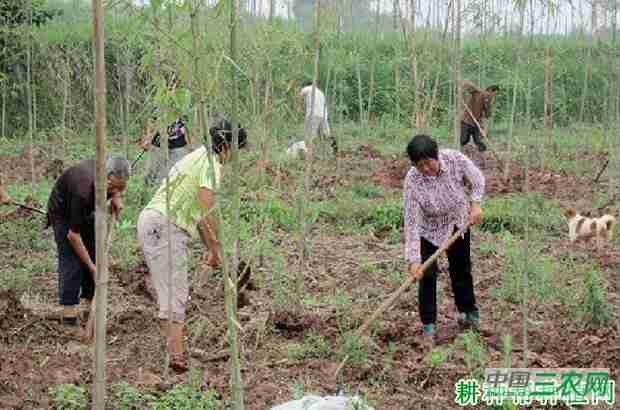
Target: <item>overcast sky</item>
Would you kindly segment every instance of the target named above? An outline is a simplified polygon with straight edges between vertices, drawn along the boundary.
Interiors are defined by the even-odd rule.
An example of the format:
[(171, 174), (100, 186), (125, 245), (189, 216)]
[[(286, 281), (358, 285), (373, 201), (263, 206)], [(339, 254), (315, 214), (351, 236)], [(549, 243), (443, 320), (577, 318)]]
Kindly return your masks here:
[[(558, 5), (557, 10), (550, 21), (550, 27), (547, 29), (547, 17), (548, 9), (541, 6), (542, 1), (534, 0), (534, 32), (544, 32), (548, 29), (552, 32), (562, 32), (584, 26), (588, 32), (591, 28), (590, 22), (591, 12), (590, 0), (556, 0), (551, 2)], [(420, 24), (424, 25), (430, 19), (435, 25), (437, 21), (444, 21), (449, 1), (443, 0), (418, 0), (418, 8), (417, 19)], [(506, 8), (506, 4), (511, 2), (507, 0), (484, 0), (487, 5), (487, 10), (493, 10), (498, 18), (498, 31), (502, 31), (507, 16), (514, 25), (518, 25), (519, 17), (513, 6)], [(465, 32), (475, 30), (474, 23), (475, 5), (480, 4), (483, 0), (461, 0), (462, 6), (465, 12), (464, 27)], [(276, 15), (283, 17), (293, 14), (292, 9), (293, 0), (275, 0), (276, 10)], [(247, 0), (248, 8), (254, 1), (261, 14), (268, 17), (270, 0)], [(394, 0), (378, 0), (381, 8), (381, 12), (392, 15)], [(599, 13), (598, 26), (610, 25), (611, 13)], [(402, 16), (409, 18), (409, 6), (412, 0), (400, 0)], [(525, 25), (529, 29), (531, 20), (528, 8)], [(371, 0), (371, 7), (376, 10), (377, 0)], [(219, 0), (206, 0), (207, 4), (214, 5)], [(438, 15), (435, 6), (438, 2), (442, 5)], [(148, 3), (150, 0), (135, 0), (139, 3)]]
[[(585, 25), (586, 29), (591, 29), (590, 24), (592, 8), (589, 1), (583, 0), (556, 0), (551, 2), (558, 6), (550, 21), (549, 31), (554, 32), (564, 32), (566, 27), (573, 28)], [(428, 20), (430, 10), (430, 20), (445, 19), (448, 1), (442, 0), (418, 0), (418, 9), (417, 18), (422, 24)], [(486, 0), (487, 10), (492, 9), (501, 20), (502, 28), (506, 17), (517, 25), (519, 15), (512, 6), (507, 9), (505, 4), (512, 3), (505, 0)], [(542, 6), (542, 1), (533, 1), (534, 7), (534, 26), (536, 32), (547, 31), (547, 14), (549, 10)], [(475, 4), (483, 3), (479, 0), (462, 0), (462, 8), (466, 11), (465, 28), (469, 30), (473, 29)], [(276, 14), (284, 17), (288, 16), (288, 10), (291, 0), (275, 0), (276, 6)], [(393, 10), (394, 0), (378, 0), (382, 13), (391, 14)], [(258, 8), (264, 15), (268, 15), (270, 0), (255, 0)], [(599, 12), (598, 26), (610, 25), (611, 13)], [(410, 0), (400, 0), (403, 16), (409, 16), (409, 10)], [(439, 16), (436, 12), (434, 5), (438, 2), (442, 5)], [(530, 21), (530, 10), (528, 9), (525, 26), (529, 27)], [(371, 1), (372, 9), (376, 11), (377, 1)], [(248, 0), (249, 5), (254, 0)], [(213, 4), (217, 0), (211, 0)]]

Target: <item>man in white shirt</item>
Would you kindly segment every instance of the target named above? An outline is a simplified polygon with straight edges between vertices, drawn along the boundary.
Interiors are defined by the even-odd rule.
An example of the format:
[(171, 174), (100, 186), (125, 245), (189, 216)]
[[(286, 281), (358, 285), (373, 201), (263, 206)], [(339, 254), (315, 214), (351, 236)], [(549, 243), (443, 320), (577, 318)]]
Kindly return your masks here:
[(312, 101), (312, 81), (305, 81), (298, 95), (300, 103), (303, 107), (305, 112), (306, 125), (306, 135), (310, 135), (310, 139), (318, 136), (321, 138), (326, 137), (331, 140), (331, 145), (335, 156), (338, 152), (337, 140), (331, 134), (328, 119), (328, 112), (325, 95), (316, 85), (314, 96), (314, 101)]

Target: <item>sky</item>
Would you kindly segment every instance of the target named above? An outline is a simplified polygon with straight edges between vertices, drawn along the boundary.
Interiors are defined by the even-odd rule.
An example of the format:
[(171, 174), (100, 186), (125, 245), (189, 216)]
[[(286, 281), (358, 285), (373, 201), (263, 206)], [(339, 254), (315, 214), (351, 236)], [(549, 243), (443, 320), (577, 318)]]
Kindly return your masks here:
[[(584, 0), (546, 0), (558, 6), (556, 11), (552, 16), (549, 27), (547, 27), (547, 19), (548, 9), (542, 6), (543, 1), (534, 0), (534, 32), (565, 32), (567, 28), (572, 29), (583, 25), (587, 30), (591, 28), (590, 22), (591, 10), (590, 1)], [(504, 21), (505, 17), (509, 17), (516, 25), (519, 21), (518, 16), (513, 7), (506, 9), (507, 0), (460, 0), (466, 17), (464, 25), (466, 31), (474, 29), (473, 16), (476, 4), (485, 3), (488, 8), (493, 8), (498, 16)], [(434, 5), (438, 2), (443, 6), (439, 16), (433, 10), (430, 17), (436, 21), (439, 17), (443, 22), (449, 1), (441, 0), (418, 0), (418, 10), (417, 17), (418, 21), (427, 21), (429, 14), (429, 6)], [(288, 14), (287, 5), (291, 0), (275, 0), (276, 6), (276, 14), (285, 18)], [(382, 13), (392, 14), (394, 4), (393, 0), (380, 0), (379, 3)], [(255, 0), (262, 14), (266, 16), (269, 14), (269, 0)], [(409, 17), (409, 8), (410, 0), (400, 0), (402, 15)], [(603, 13), (599, 13), (599, 26), (610, 23), (611, 13), (605, 21)], [(526, 20), (526, 25), (528, 28), (531, 21), (528, 9)], [(376, 10), (377, 1), (371, 1), (372, 7)]]
[[(534, 32), (552, 32), (562, 33), (567, 30), (571, 31), (583, 25), (588, 32), (591, 28), (590, 21), (591, 11), (590, 0), (544, 0), (559, 5), (548, 28), (547, 26), (547, 9), (541, 6), (544, 1), (534, 0)], [(488, 8), (493, 8), (501, 21), (500, 25), (503, 27), (505, 18), (509, 17), (512, 23), (518, 24), (519, 18), (513, 7), (506, 8), (506, 4), (511, 2), (507, 0), (461, 0), (465, 18), (463, 25), (465, 32), (476, 31), (473, 16), (475, 12), (475, 5), (484, 2)], [(429, 20), (429, 10), (431, 10), (430, 17), (432, 21), (444, 21), (447, 8), (448, 0), (418, 0), (418, 6), (417, 21), (423, 23)], [(276, 15), (286, 18), (292, 11), (291, 0), (275, 0), (276, 10)], [(258, 9), (262, 15), (268, 16), (270, 0), (247, 0), (248, 5), (255, 1)], [(393, 0), (378, 0), (382, 12), (391, 15), (393, 11)], [(410, 16), (409, 7), (411, 0), (400, 0), (402, 15), (406, 18)], [(599, 27), (606, 24), (610, 24), (611, 14), (606, 21), (602, 14), (599, 18)], [(434, 7), (428, 8), (438, 2), (442, 5), (438, 15)], [(525, 23), (529, 30), (531, 20), (529, 10), (528, 11)], [(377, 0), (371, 0), (371, 6), (376, 11)], [(206, 0), (208, 4), (216, 4), (218, 0)], [(148, 3), (150, 0), (134, 0), (138, 3)]]

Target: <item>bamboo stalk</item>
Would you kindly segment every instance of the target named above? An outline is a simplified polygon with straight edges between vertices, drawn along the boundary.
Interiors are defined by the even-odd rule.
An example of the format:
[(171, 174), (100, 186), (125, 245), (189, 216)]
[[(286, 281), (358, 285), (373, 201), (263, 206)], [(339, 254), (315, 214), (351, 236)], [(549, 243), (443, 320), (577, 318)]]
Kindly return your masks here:
[(461, 93), (462, 95), (460, 75), (461, 55), (461, 0), (455, 0), (453, 13), (454, 23), (453, 29), (454, 37), (454, 71), (453, 75), (454, 89), (454, 96), (455, 100), (454, 107), (454, 117), (453, 121), (454, 127), (454, 142), (457, 149), (460, 148), (461, 120), (460, 118), (461, 108)]
[(0, 135), (4, 138), (6, 137), (6, 104), (7, 106), (6, 99), (7, 101), (6, 94), (6, 80), (2, 81), (2, 104), (1, 125), (1, 131)]
[[(356, 333), (360, 337), (366, 333), (370, 326), (377, 318), (391, 307), (396, 301), (416, 280), (410, 273), (399, 288), (386, 299), (358, 329)], [(464, 226), (455, 233), (421, 265), (421, 269), (423, 273), (436, 261), (439, 256), (449, 249), (449, 248), (458, 238), (463, 236), (469, 228), (469, 223)], [(349, 357), (348, 355), (342, 360), (334, 375), (337, 377), (347, 361)]]
[(238, 155), (238, 137), (239, 131), (238, 127), (237, 108), (238, 89), (236, 68), (237, 52), (237, 24), (238, 0), (231, 0), (230, 29), (230, 53), (231, 59), (235, 64), (230, 64), (230, 70), (232, 85), (231, 116), (233, 139), (232, 155), (233, 167), (232, 179), (233, 193), (233, 216), (235, 223), (233, 246), (233, 269), (228, 269), (228, 264), (224, 263), (227, 314), (228, 318), (228, 334), (231, 356), (231, 381), (233, 410), (244, 410), (244, 397), (239, 348), (237, 320), (237, 269), (239, 265), (240, 233), (240, 207), (239, 184), (240, 165)]
[(28, 104), (28, 124), (29, 146), (29, 157), (31, 180), (31, 188), (34, 193), (36, 182), (36, 176), (34, 154), (34, 114), (33, 109), (32, 86), (32, 26), (33, 0), (30, 0), (28, 4), (28, 18), (29, 24), (27, 50), (27, 83), (26, 88)]
[[(522, 367), (527, 368), (528, 366), (528, 310), (529, 288), (529, 259), (529, 245), (530, 239), (529, 226), (530, 220), (529, 215), (530, 199), (527, 195), (525, 216), (524, 259), (524, 264), (522, 276), (522, 282), (523, 286), (521, 303), (522, 315), (522, 333), (523, 355), (523, 363)], [(527, 151), (525, 157), (525, 187), (524, 189), (526, 196), (529, 192), (529, 168), (530, 148), (528, 144), (526, 148)]]
[[(97, 287), (95, 290), (95, 294), (91, 303), (90, 311), (89, 316), (87, 323), (85, 327), (85, 338), (87, 341), (91, 341), (95, 338), (95, 334), (96, 330), (95, 328), (97, 309), (96, 303), (97, 299)], [(108, 212), (109, 217), (106, 226), (106, 237), (105, 244), (106, 254), (108, 254), (113, 235), (113, 231), (116, 224), (116, 219), (114, 215)]]
[(94, 43), (95, 87), (95, 120), (96, 142), (96, 191), (95, 195), (96, 203), (96, 252), (97, 258), (96, 267), (97, 273), (95, 301), (96, 305), (95, 370), (95, 390), (94, 407), (98, 410), (104, 410), (106, 397), (105, 370), (106, 342), (106, 323), (108, 283), (108, 268), (107, 251), (105, 247), (106, 229), (105, 219), (106, 215), (106, 190), (105, 157), (106, 121), (106, 101), (104, 43), (104, 18), (102, 0), (93, 0), (93, 22), (95, 37)]

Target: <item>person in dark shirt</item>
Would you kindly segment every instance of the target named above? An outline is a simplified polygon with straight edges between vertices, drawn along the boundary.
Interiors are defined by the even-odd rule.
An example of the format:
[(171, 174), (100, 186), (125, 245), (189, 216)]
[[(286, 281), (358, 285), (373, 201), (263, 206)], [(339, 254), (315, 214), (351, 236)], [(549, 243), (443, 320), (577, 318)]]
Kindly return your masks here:
[[(85, 160), (66, 170), (58, 179), (53, 188), (48, 201), (47, 212), (48, 225), (53, 227), (58, 253), (59, 289), (59, 302), (63, 309), (63, 323), (70, 326), (77, 326), (78, 307), (81, 298), (90, 303), (94, 295), (96, 267), (95, 262), (95, 160)], [(117, 217), (122, 207), (121, 194), (125, 191), (129, 174), (129, 162), (123, 158), (111, 157), (106, 161), (107, 187), (107, 197), (111, 204), (111, 210)]]
[(462, 84), (464, 92), (469, 91), (468, 97), (463, 100), (464, 106), (461, 121), (461, 146), (465, 146), (472, 137), (480, 152), (486, 151), (487, 147), (481, 140), (481, 136), (486, 137), (487, 132), (484, 123), (491, 116), (492, 104), (493, 100), (499, 90), (499, 86), (491, 86), (485, 89), (482, 89), (472, 82), (468, 80), (464, 80)]
[[(158, 129), (158, 119), (160, 115), (160, 110), (157, 106), (153, 111), (151, 119), (147, 121), (145, 132), (140, 145), (144, 151), (150, 151), (145, 168), (145, 181), (147, 185), (154, 186), (158, 186), (167, 175), (175, 164), (192, 150), (192, 142), (190, 134), (187, 129), (184, 118), (179, 117), (164, 130)], [(168, 93), (171, 97), (177, 94), (177, 83), (176, 76), (172, 75), (168, 89)], [(162, 135), (167, 135), (168, 153), (168, 162), (166, 165), (166, 153), (163, 148), (165, 143), (162, 139)], [(187, 105), (185, 105), (185, 109), (177, 107), (176, 112), (179, 113), (185, 112), (187, 115)], [(186, 89), (180, 89), (179, 93), (186, 95), (182, 92)]]

